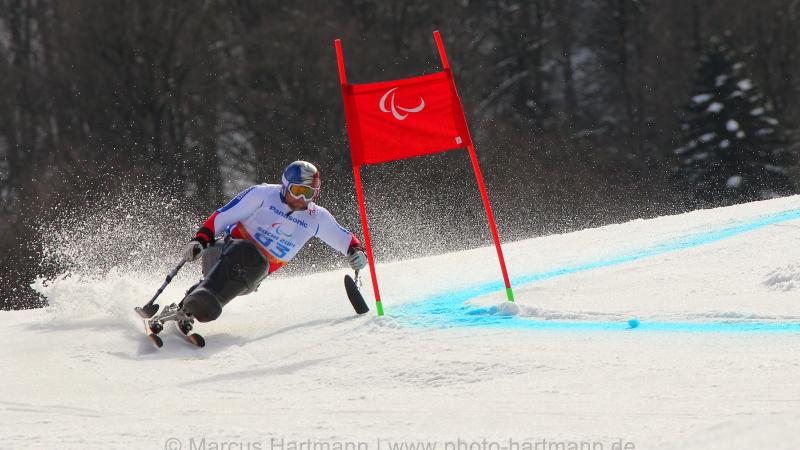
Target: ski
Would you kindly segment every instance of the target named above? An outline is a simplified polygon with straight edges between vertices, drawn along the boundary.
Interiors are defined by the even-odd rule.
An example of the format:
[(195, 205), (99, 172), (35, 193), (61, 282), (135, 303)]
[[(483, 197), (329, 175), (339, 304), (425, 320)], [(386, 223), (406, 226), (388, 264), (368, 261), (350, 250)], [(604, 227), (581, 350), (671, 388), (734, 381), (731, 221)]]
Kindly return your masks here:
[(197, 333), (191, 333), (192, 327), (191, 323), (182, 323), (178, 321), (175, 321), (175, 326), (176, 332), (188, 342), (197, 347), (201, 348), (205, 346), (205, 340), (203, 336)]
[(196, 333), (192, 333), (192, 321), (190, 317), (184, 314), (176, 304), (171, 304), (163, 309), (159, 314), (151, 318), (146, 318), (143, 320), (146, 334), (149, 340), (158, 348), (162, 348), (164, 343), (162, 337), (158, 334), (163, 331), (165, 322), (175, 322), (176, 333), (185, 339), (188, 343), (201, 348), (205, 346), (205, 340), (202, 335)]
[(163, 347), (163, 341), (160, 336), (151, 329), (151, 321), (147, 319), (144, 319), (143, 322), (145, 328), (145, 332), (149, 340), (158, 348)]

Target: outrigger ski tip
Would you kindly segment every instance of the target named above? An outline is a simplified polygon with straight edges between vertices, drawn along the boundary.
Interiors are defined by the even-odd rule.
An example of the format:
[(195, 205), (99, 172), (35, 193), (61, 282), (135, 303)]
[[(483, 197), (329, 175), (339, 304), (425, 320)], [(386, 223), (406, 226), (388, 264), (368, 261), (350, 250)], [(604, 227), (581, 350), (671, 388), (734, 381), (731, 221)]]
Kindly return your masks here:
[(147, 319), (153, 317), (158, 311), (160, 305), (152, 303), (146, 305), (143, 307), (136, 307), (135, 310), (139, 316), (143, 318), (143, 319)]
[(369, 309), (359, 289), (358, 282), (358, 272), (356, 272), (356, 277), (355, 281), (350, 275), (345, 275), (344, 281), (346, 292), (352, 306), (357, 314), (361, 315), (367, 313)]

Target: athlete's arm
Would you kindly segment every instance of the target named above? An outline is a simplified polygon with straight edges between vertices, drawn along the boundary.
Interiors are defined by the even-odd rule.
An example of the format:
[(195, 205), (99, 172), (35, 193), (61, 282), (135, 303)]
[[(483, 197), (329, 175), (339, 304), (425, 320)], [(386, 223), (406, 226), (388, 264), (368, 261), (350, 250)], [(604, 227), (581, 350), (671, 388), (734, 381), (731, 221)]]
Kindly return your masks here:
[(194, 238), (205, 246), (214, 241), (214, 237), (222, 232), (229, 226), (247, 218), (263, 204), (263, 199), (260, 191), (265, 188), (262, 186), (252, 186), (239, 194), (227, 204), (213, 213), (203, 224), (197, 232)]
[(331, 247), (346, 256), (351, 248), (362, 248), (361, 244), (357, 237), (352, 233), (339, 225), (331, 214), (326, 210), (318, 207), (319, 221), (316, 236)]

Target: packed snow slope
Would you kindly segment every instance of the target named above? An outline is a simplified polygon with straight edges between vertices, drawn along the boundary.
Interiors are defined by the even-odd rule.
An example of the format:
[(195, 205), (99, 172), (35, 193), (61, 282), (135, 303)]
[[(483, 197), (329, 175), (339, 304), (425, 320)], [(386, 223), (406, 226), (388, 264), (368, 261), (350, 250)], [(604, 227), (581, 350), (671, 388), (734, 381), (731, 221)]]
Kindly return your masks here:
[[(386, 316), (354, 316), (341, 284), (345, 270), (266, 280), (257, 293), (232, 301), (218, 321), (197, 326), (209, 343), (202, 350), (192, 347), (166, 329), (164, 349), (152, 348), (132, 308), (147, 301), (163, 280), (163, 275), (114, 271), (98, 279), (72, 275), (37, 287), (52, 303), (44, 310), (0, 312), (0, 448), (114, 448), (327, 450), (343, 448), (386, 450), (419, 443), (441, 450), (631, 449), (800, 448), (800, 200), (798, 196), (512, 242), (504, 246), (517, 303), (506, 303), (493, 247), (378, 265)], [(178, 300), (194, 279), (185, 275), (164, 292), (163, 299)], [(641, 325), (632, 329), (627, 322), (636, 317)], [(362, 289), (372, 298), (368, 279)]]

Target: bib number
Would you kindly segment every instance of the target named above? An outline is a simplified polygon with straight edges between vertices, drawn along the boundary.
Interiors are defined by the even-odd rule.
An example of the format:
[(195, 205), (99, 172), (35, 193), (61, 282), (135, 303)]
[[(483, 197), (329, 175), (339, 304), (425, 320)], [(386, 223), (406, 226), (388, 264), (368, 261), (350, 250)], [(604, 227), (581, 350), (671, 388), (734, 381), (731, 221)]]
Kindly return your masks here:
[(277, 258), (284, 258), (291, 249), (284, 244), (260, 232), (257, 232), (254, 237), (258, 242), (262, 245), (273, 255)]

